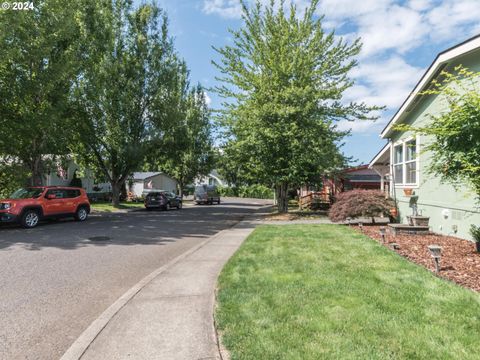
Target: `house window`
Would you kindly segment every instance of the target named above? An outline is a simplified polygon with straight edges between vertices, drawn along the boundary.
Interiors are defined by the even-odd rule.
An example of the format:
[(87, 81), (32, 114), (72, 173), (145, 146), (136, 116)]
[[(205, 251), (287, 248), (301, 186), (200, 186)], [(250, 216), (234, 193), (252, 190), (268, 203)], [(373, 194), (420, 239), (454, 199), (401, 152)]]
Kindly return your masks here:
[(408, 185), (413, 185), (417, 184), (417, 164), (418, 160), (417, 151), (417, 143), (416, 139), (412, 139), (394, 146), (393, 152), (393, 156), (394, 176), (395, 184)]
[(395, 183), (398, 184), (402, 184), (403, 182), (403, 144), (401, 144), (394, 147), (394, 175)]
[(405, 182), (407, 184), (417, 184), (417, 166), (416, 143), (416, 139), (405, 142), (405, 177), (406, 175)]

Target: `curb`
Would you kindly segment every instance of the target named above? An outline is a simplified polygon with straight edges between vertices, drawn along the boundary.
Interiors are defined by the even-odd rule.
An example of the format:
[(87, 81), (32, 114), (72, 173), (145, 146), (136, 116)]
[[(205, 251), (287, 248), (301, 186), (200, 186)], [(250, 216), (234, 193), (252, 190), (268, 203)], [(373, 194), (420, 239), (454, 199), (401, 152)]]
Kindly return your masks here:
[(74, 342), (62, 356), (59, 360), (79, 360), (84, 354), (92, 343), (115, 315), (138, 293), (153, 280), (162, 273), (167, 270), (181, 260), (185, 258), (201, 248), (211, 241), (220, 236), (224, 232), (229, 230), (245, 219), (243, 217), (238, 223), (227, 229), (221, 231), (180, 255), (154, 271), (145, 277), (132, 287), (111, 305), (96, 319), (88, 327)]

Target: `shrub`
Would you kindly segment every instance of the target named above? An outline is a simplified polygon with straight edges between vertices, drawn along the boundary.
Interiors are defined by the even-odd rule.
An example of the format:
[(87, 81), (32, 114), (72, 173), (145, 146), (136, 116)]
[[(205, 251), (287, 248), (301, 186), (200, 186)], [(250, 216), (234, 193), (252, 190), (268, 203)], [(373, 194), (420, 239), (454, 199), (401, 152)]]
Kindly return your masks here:
[(263, 185), (261, 185), (255, 184), (257, 185), (243, 186), (239, 187), (238, 191), (238, 195), (243, 198), (269, 199), (273, 198), (273, 190)]
[(470, 229), (470, 233), (473, 238), (474, 241), (476, 242), (480, 242), (480, 226), (477, 226), (472, 224)]
[(193, 185), (186, 185), (182, 190), (183, 196), (189, 196), (194, 195), (195, 190), (195, 186)]
[(389, 198), (385, 198), (385, 194), (383, 192), (375, 190), (351, 190), (338, 195), (335, 202), (332, 206), (329, 212), (329, 217), (333, 222), (345, 221), (348, 217), (353, 218), (361, 217), (388, 216), (390, 215), (390, 210), (396, 206), (393, 200)]
[(220, 195), (226, 197), (256, 198), (259, 199), (273, 199), (273, 190), (263, 185), (254, 185), (234, 187), (218, 186), (217, 188)]
[(235, 187), (222, 186), (218, 186), (217, 189), (220, 195), (220, 196), (227, 197), (237, 197), (238, 195), (238, 189)]

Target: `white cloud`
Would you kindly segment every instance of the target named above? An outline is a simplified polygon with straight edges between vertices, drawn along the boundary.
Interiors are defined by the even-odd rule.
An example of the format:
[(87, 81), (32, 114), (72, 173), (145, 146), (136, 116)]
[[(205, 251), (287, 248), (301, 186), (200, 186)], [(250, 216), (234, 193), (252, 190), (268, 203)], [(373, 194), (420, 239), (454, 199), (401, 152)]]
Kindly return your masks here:
[(204, 91), (205, 101), (207, 106), (210, 107), (211, 103), (212, 103), (212, 99), (211, 98), (206, 91)]
[[(240, 19), (242, 14), (242, 8), (239, 0), (204, 0), (202, 9), (205, 14), (215, 14), (227, 19)], [(288, 7), (292, 4), (296, 6), (298, 14), (301, 15), (303, 14), (305, 9), (310, 5), (310, 1), (306, 0), (291, 0), (286, 2), (285, 7), (288, 11)], [(270, 0), (260, 0), (264, 5), (269, 4)], [(253, 0), (246, 0), (251, 6), (256, 2)]]
[(408, 6), (412, 9), (418, 11), (423, 11), (428, 9), (432, 7), (433, 0), (411, 0), (408, 2)]
[(474, 34), (472, 30), (477, 29), (480, 21), (480, 2), (477, 0), (448, 0), (431, 9), (428, 13), (425, 14), (425, 18), (431, 26), (431, 39), (435, 41), (439, 41), (457, 38), (460, 34), (463, 39)]
[(366, 61), (360, 63), (360, 65), (352, 70), (351, 75), (359, 85), (353, 87), (347, 91), (346, 96), (357, 101), (363, 101), (370, 105), (386, 106), (388, 108), (398, 108), (422, 75), (423, 69), (409, 65), (404, 59), (399, 56), (395, 56), (386, 60)]
[(369, 13), (357, 19), (358, 29), (358, 34), (362, 39), (363, 44), (362, 53), (363, 57), (377, 54), (390, 49), (402, 53), (412, 49), (420, 45), (428, 32), (428, 27), (423, 23), (421, 14), (409, 8), (394, 5), (387, 10), (383, 11)]
[(349, 28), (353, 28), (352, 35), (362, 38), (363, 46), (362, 56), (371, 56), (390, 50), (400, 53), (408, 52), (428, 43), (439, 44), (459, 37), (466, 38), (472, 35), (478, 28), (480, 16), (480, 2), (476, 0), (411, 0), (407, 2), (396, 0), (365, 0), (361, 2), (354, 0), (324, 0), (318, 11), (326, 14), (326, 20), (330, 22), (335, 21), (339, 24), (348, 24)]
[(386, 10), (393, 0), (365, 0), (361, 1), (355, 0), (322, 0), (320, 3), (317, 13), (325, 15), (328, 18), (357, 18), (366, 14)]
[(240, 2), (237, 0), (204, 0), (203, 7), (203, 12), (207, 14), (214, 14), (219, 15), (224, 18), (231, 19), (240, 18), (241, 16), (242, 10)]
[[(358, 67), (353, 69), (351, 73), (357, 84), (349, 89), (345, 92), (345, 101), (363, 102), (371, 106), (385, 106), (388, 110), (396, 109), (401, 105), (415, 85), (423, 72), (423, 69), (409, 65), (399, 55), (385, 60), (376, 60), (372, 61), (364, 60)], [(379, 112), (380, 118), (376, 123), (361, 121), (347, 122), (345, 121), (340, 123), (341, 130), (351, 129), (355, 132), (375, 132), (382, 128), (387, 121), (385, 112)]]

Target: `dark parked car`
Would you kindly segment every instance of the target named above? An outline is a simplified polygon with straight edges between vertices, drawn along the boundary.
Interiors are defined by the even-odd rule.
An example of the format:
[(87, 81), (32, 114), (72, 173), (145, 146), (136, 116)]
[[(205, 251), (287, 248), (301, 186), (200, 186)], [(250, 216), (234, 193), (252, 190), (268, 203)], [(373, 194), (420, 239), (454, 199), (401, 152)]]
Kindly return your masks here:
[(144, 203), (147, 210), (157, 209), (161, 209), (168, 210), (173, 208), (182, 209), (182, 199), (178, 196), (172, 192), (166, 191), (153, 191), (146, 194)]
[(220, 196), (217, 190), (216, 186), (212, 186), (204, 184), (205, 185), (199, 185), (195, 187), (194, 199), (197, 205), (198, 204), (212, 204), (215, 202), (220, 205)]

